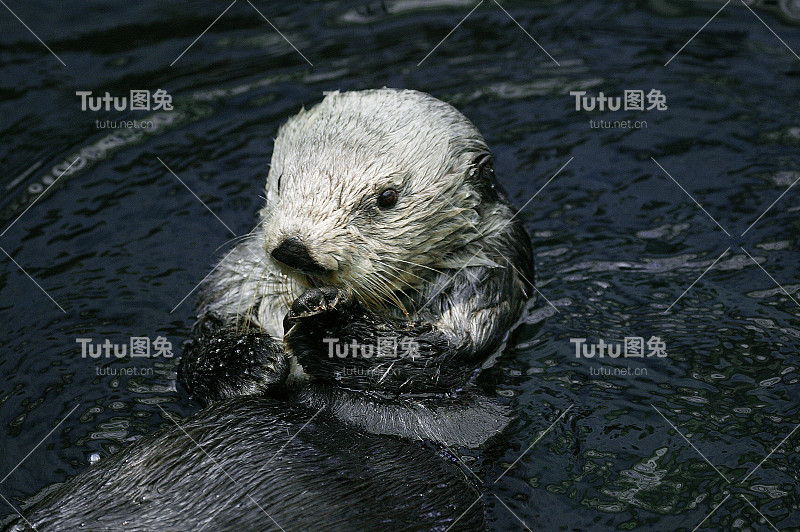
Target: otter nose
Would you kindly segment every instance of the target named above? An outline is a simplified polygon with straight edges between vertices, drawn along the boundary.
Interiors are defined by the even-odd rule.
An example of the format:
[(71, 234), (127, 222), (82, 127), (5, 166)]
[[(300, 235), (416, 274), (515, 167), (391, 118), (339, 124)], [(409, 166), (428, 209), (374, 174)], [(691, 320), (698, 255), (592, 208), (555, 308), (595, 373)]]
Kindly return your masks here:
[(289, 237), (281, 242), (270, 254), (277, 260), (293, 268), (309, 273), (322, 273), (327, 270), (311, 257), (309, 250), (300, 238), (296, 237)]

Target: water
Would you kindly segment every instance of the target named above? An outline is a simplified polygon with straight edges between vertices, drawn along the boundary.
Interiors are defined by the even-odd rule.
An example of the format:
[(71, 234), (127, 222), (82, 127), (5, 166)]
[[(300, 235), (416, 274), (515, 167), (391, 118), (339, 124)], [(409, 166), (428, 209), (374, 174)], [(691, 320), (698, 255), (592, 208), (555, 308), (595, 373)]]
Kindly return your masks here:
[[(7, 2), (65, 63), (65, 68), (5, 9), (0, 10), (0, 68), (3, 249), (49, 293), (56, 305), (4, 254), (0, 274), (0, 417), (2, 444), (0, 493), (14, 504), (168, 422), (155, 405), (186, 416), (198, 408), (174, 390), (175, 358), (82, 359), (77, 337), (125, 344), (131, 336), (165, 337), (178, 353), (192, 323), (192, 295), (176, 307), (204, 277), (232, 237), (252, 228), (276, 130), (287, 117), (319, 100), (324, 91), (394, 86), (421, 89), (454, 104), (475, 122), (496, 154), (498, 176), (519, 208), (564, 167), (520, 213), (535, 240), (540, 304), (504, 357), (481, 377), (482, 386), (515, 409), (516, 419), (508, 432), (488, 451), (462, 454), (484, 485), (491, 528), (540, 530), (678, 530), (709, 529), (756, 530), (800, 528), (800, 442), (798, 388), (800, 186), (788, 188), (800, 177), (798, 87), (800, 42), (797, 2), (763, 2), (753, 10), (787, 45), (782, 44), (742, 2), (731, 2), (665, 68), (665, 64), (722, 6), (724, 2), (503, 2), (503, 6), (554, 59), (549, 58), (496, 3), (485, 1), (432, 53), (426, 55), (475, 7), (476, 1), (342, 2), (255, 6), (314, 64), (307, 63), (247, 2), (238, 1), (173, 66), (169, 66), (229, 4), (222, 2), (117, 3)], [(174, 112), (82, 112), (75, 90), (122, 96), (132, 89), (160, 89), (174, 96)], [(655, 90), (666, 96), (666, 111), (577, 112), (570, 90), (621, 97), (625, 90)], [(620, 343), (626, 337), (661, 338), (666, 357), (577, 358), (573, 338)], [(98, 129), (96, 120), (153, 120), (150, 132)], [(6, 232), (6, 227), (83, 151), (83, 158)], [(590, 121), (646, 121), (647, 128), (592, 128)], [(164, 166), (171, 168), (224, 223), (217, 220)], [(134, 367), (140, 375), (110, 375)]]

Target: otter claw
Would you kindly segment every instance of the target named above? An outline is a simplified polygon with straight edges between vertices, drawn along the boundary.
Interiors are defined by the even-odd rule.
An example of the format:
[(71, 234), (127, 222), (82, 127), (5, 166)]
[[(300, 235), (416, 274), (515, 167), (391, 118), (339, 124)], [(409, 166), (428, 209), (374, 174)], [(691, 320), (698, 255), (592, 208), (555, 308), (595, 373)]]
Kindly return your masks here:
[(286, 317), (287, 320), (293, 321), (317, 315), (342, 308), (347, 303), (352, 301), (352, 296), (346, 292), (337, 288), (330, 286), (321, 286), (323, 287), (313, 288), (306, 291), (294, 301)]

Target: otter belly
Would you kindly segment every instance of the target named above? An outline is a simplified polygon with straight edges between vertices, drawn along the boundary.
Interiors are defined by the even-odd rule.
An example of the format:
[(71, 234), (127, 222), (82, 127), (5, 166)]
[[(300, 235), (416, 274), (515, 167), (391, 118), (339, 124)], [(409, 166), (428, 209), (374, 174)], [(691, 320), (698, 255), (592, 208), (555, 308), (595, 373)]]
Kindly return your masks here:
[[(486, 529), (481, 504), (473, 504), (481, 497), (464, 472), (425, 443), (357, 432), (322, 413), (270, 399), (244, 397), (221, 401), (176, 425), (148, 436), (47, 493), (23, 514), (36, 530), (280, 530), (445, 530), (458, 519), (452, 530)], [(30, 530), (19, 518), (5, 530)]]

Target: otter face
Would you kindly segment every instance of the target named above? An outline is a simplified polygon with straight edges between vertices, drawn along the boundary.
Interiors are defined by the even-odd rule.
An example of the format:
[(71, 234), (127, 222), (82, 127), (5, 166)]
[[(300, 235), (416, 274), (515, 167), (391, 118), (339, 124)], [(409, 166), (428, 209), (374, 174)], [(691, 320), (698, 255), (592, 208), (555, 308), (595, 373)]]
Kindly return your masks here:
[(477, 207), (482, 201), (471, 180), (475, 173), (474, 161), (488, 154), (488, 149), (474, 126), (454, 108), (432, 97), (415, 91), (384, 90), (329, 95), (317, 106), (294, 117), (279, 131), (267, 184), (267, 203), (261, 214), (265, 251), (289, 274), (307, 286), (330, 285), (349, 290), (367, 307), (400, 304), (397, 291), (411, 295), (440, 270), (463, 264), (480, 254), (482, 233)]

